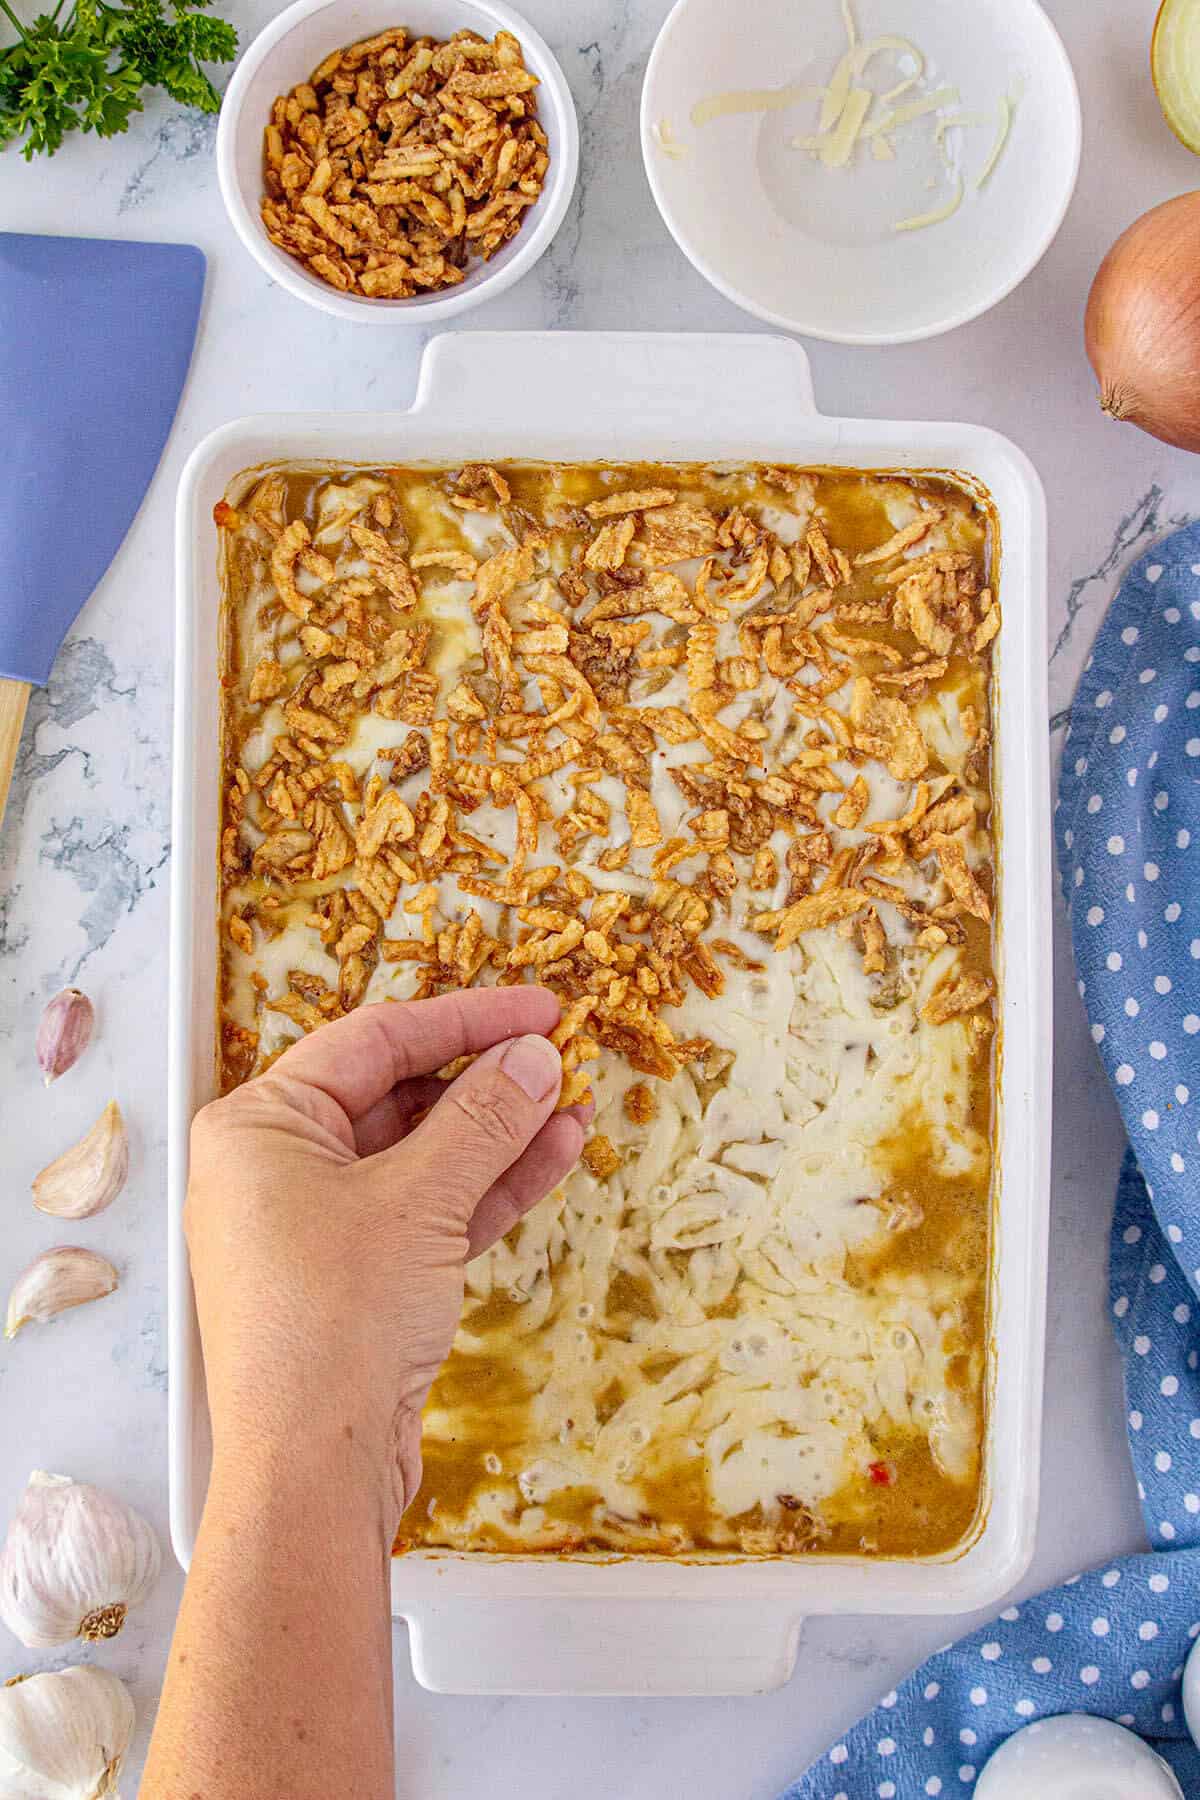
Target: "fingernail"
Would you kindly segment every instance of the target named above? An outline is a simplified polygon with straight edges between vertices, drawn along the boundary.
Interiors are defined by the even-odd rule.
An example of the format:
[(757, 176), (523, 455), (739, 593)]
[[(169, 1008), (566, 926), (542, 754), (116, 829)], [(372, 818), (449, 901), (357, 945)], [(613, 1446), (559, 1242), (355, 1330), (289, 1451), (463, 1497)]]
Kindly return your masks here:
[(561, 1059), (558, 1051), (546, 1038), (532, 1034), (515, 1039), (504, 1052), (500, 1066), (531, 1100), (540, 1101), (549, 1095), (559, 1084), (561, 1077)]

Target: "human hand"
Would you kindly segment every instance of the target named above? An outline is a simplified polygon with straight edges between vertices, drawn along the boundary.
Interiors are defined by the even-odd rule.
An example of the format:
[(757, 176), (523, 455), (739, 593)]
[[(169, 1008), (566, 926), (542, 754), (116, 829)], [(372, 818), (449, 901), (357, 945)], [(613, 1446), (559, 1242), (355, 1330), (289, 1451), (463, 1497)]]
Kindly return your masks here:
[[(289, 1049), (268, 1072), (203, 1109), (194, 1120), (185, 1222), (204, 1353), (216, 1465), (244, 1469), (282, 1456), (319, 1455), (322, 1446), (352, 1447), (385, 1510), (397, 1519), (420, 1482), (420, 1411), (460, 1320), (466, 1260), (489, 1247), (567, 1175), (583, 1147), (583, 1108), (554, 1112), (561, 1085), (560, 1055), (547, 1038), (559, 1018), (558, 1001), (544, 988), (513, 986), (452, 993), (426, 1002), (375, 1004), (321, 1028)], [(484, 1053), (449, 1085), (433, 1073), (467, 1052)]]

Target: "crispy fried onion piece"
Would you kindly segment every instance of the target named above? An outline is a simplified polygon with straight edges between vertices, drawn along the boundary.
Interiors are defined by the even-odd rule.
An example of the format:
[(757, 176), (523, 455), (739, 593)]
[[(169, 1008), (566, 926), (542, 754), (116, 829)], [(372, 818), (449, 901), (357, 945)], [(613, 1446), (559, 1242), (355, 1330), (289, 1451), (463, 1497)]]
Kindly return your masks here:
[(696, 622), (700, 616), (685, 585), (677, 576), (665, 571), (652, 571), (636, 586), (621, 589), (602, 599), (591, 609), (582, 622), (593, 630), (597, 621), (635, 616), (650, 612), (659, 612), (677, 623), (691, 624)]
[(950, 791), (930, 807), (913, 832), (914, 853), (920, 858), (928, 854), (930, 849), (929, 839), (936, 834), (952, 835), (973, 824), (975, 819), (975, 807), (970, 795), (961, 791)]
[(662, 842), (662, 831), (657, 812), (649, 794), (640, 788), (629, 786), (627, 790), (627, 811), (630, 824), (631, 842), (634, 848), (648, 848)]
[(745, 568), (720, 590), (720, 602), (723, 608), (730, 609), (743, 605), (754, 599), (767, 579), (770, 561), (770, 550), (765, 541), (760, 541), (756, 546)]
[(920, 729), (909, 708), (902, 699), (879, 694), (869, 677), (859, 676), (854, 681), (850, 710), (850, 722), (854, 731), (854, 743), (856, 748), (883, 761), (889, 772), (898, 780), (915, 780), (923, 774), (928, 764), (928, 752)]
[(301, 620), (307, 619), (314, 601), (299, 590), (295, 576), (295, 563), (303, 557), (305, 567), (320, 581), (326, 583), (333, 580), (335, 571), (332, 562), (311, 549), (311, 539), (308, 527), (303, 520), (295, 520), (284, 528), (275, 543), (270, 560), (271, 572), (279, 599), (286, 608)]
[(715, 625), (709, 622), (698, 623), (689, 635), (687, 643), (687, 661), (688, 685), (694, 696), (713, 688), (716, 680), (716, 659), (717, 633)]
[(832, 590), (837, 588), (849, 580), (851, 570), (849, 560), (842, 551), (832, 548), (823, 526), (815, 522), (806, 533), (806, 545), (818, 567), (826, 586)]
[(339, 872), (354, 860), (354, 842), (346, 828), (341, 809), (318, 797), (310, 802), (303, 815), (303, 824), (313, 833), (314, 841), (311, 875), (313, 880), (322, 881)]
[(358, 524), (352, 524), (349, 529), (352, 540), (362, 552), (374, 576), (389, 595), (395, 610), (406, 613), (416, 607), (421, 597), (419, 584), (403, 555), (380, 532)]
[(991, 908), (987, 896), (968, 866), (965, 848), (960, 838), (934, 832), (928, 839), (929, 846), (936, 854), (944, 880), (955, 900), (969, 913), (984, 922), (990, 922)]
[(590, 543), (584, 555), (585, 566), (594, 571), (619, 569), (624, 563), (625, 557), (636, 528), (636, 518), (628, 514), (603, 526)]
[(939, 522), (942, 516), (941, 510), (931, 508), (895, 532), (888, 540), (868, 551), (858, 554), (854, 559), (854, 566), (859, 568), (892, 560), (926, 537), (933, 526)]
[(981, 618), (972, 641), (972, 649), (976, 655), (980, 654), (999, 632), (1001, 621), (1000, 608), (990, 590), (984, 589), (980, 596), (980, 610)]
[(644, 512), (671, 504), (677, 497), (674, 490), (661, 487), (641, 490), (626, 490), (589, 503), (584, 510), (591, 519), (603, 519), (622, 514)]
[(875, 908), (870, 908), (861, 918), (862, 966), (865, 974), (883, 974), (887, 967), (887, 936)]
[(957, 1016), (972, 1012), (988, 1003), (995, 993), (995, 982), (989, 977), (975, 973), (968, 973), (946, 982), (937, 989), (922, 1011), (922, 1017), (928, 1024), (940, 1025)]
[(595, 1133), (584, 1146), (582, 1153), (582, 1159), (591, 1174), (598, 1180), (603, 1181), (615, 1174), (621, 1163), (620, 1156), (609, 1138), (603, 1134)]
[(254, 670), (248, 692), (248, 698), (252, 705), (277, 698), (287, 690), (289, 676), (276, 660), (265, 658), (259, 661)]
[(869, 804), (869, 789), (865, 778), (860, 774), (855, 777), (833, 814), (833, 822), (839, 829), (851, 830), (858, 826)]
[(471, 603), (475, 613), (482, 613), (495, 604), (507, 598), (516, 587), (529, 581), (533, 576), (535, 543), (529, 539), (521, 545), (507, 548), (496, 553), (480, 565), (477, 572), (475, 590)]
[(356, 828), (355, 839), (357, 857), (365, 861), (374, 858), (386, 842), (401, 843), (412, 838), (416, 829), (413, 812), (394, 789), (386, 789), (369, 811), (364, 812)]
[(465, 551), (448, 548), (420, 552), (409, 559), (410, 566), (414, 571), (430, 567), (446, 568), (456, 579), (471, 580), (475, 577), (479, 566), (476, 558)]
[(642, 562), (652, 568), (710, 555), (717, 544), (717, 519), (708, 509), (684, 503), (665, 505), (643, 513), (639, 543)]
[(837, 888), (812, 894), (783, 909), (759, 913), (751, 919), (751, 929), (765, 933), (776, 932), (774, 950), (785, 950), (803, 934), (852, 917), (870, 906), (870, 895), (857, 889)]
[(945, 656), (952, 650), (954, 642), (954, 630), (938, 616), (935, 603), (941, 587), (941, 576), (937, 570), (926, 568), (904, 579), (898, 588), (893, 609), (893, 620), (899, 628), (909, 630), (921, 646), (938, 656)]
[(925, 817), (930, 802), (930, 788), (926, 782), (919, 783), (908, 811), (897, 820), (868, 822), (864, 828), (869, 833), (889, 837), (902, 837), (915, 828)]

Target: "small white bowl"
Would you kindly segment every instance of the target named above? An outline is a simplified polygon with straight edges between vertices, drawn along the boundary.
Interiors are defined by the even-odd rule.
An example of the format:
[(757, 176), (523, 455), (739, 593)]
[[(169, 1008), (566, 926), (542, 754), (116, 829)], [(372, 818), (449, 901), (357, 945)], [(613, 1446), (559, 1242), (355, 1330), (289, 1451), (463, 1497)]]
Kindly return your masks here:
[(641, 136), (647, 176), (662, 217), (682, 251), (712, 285), (745, 310), (779, 328), (855, 346), (909, 342), (943, 333), (981, 314), (1006, 296), (1039, 263), (1059, 229), (1076, 184), (1081, 148), (1081, 110), (1073, 72), (1061, 40), (1037, 0), (971, 0), (969, 7), (940, 0), (852, 0), (861, 40), (895, 34), (911, 40), (925, 55), (929, 88), (956, 87), (961, 95), (949, 111), (996, 115), (1002, 96), (1019, 91), (1010, 138), (986, 186), (973, 187), (995, 137), (976, 126), (958, 146), (966, 176), (963, 202), (955, 216), (922, 230), (895, 232), (895, 222), (933, 209), (940, 196), (927, 185), (940, 175), (932, 117), (896, 130), (896, 162), (874, 162), (861, 145), (849, 170), (829, 170), (789, 140), (816, 131), (816, 102), (798, 101), (784, 110), (723, 116), (696, 127), (690, 117), (696, 103), (718, 93), (827, 82), (847, 43), (840, 0), (677, 0), (652, 50), (642, 91)]
[[(458, 315), (511, 286), (534, 265), (548, 247), (564, 217), (575, 186), (579, 153), (578, 123), (567, 79), (545, 42), (522, 17), (498, 0), (296, 0), (255, 38), (238, 63), (224, 97), (219, 120), (216, 152), (219, 183), (228, 216), (246, 248), (269, 276), (290, 293), (325, 312), (360, 323), (425, 326)], [(539, 77), (538, 113), (549, 142), (549, 165), (543, 190), (515, 236), (489, 262), (474, 262), (459, 286), (406, 299), (376, 299), (340, 293), (270, 241), (261, 220), (263, 135), (274, 100), (308, 78), (328, 53), (397, 25), (404, 25), (412, 35), (447, 39), (457, 30), (470, 29), (490, 38), (503, 28), (519, 39), (528, 69)]]

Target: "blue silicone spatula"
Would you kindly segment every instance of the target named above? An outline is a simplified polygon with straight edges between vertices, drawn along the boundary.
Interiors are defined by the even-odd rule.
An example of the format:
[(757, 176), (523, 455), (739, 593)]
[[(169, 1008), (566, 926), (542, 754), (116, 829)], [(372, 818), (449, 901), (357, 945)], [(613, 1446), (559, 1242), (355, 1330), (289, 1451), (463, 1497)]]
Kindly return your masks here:
[(201, 302), (206, 262), (193, 246), (0, 233), (0, 513), (0, 792), (1, 822), (31, 688), (46, 684), (59, 645), (113, 559), (153, 478), (177, 409), (192, 352)]

